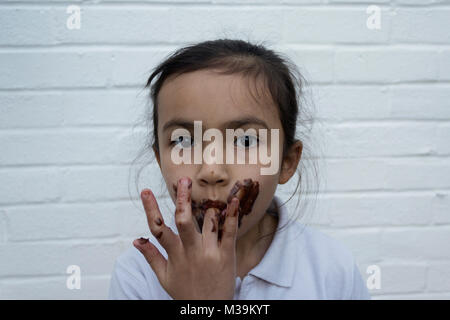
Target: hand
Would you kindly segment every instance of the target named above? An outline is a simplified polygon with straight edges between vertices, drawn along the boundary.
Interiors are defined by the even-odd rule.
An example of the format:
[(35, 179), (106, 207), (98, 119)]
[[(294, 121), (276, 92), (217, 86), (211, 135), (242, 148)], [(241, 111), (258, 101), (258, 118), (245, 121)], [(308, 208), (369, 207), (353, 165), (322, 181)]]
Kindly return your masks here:
[(161, 285), (173, 299), (202, 299), (232, 300), (234, 296), (236, 271), (236, 256), (235, 247), (237, 231), (239, 199), (235, 197), (228, 203), (222, 238), (218, 242), (218, 222), (213, 207), (207, 210), (204, 219), (202, 233), (197, 232), (191, 209), (191, 182), (189, 178), (185, 178), (178, 181), (175, 220), (179, 235), (175, 234), (164, 222), (156, 200), (152, 192), (147, 189), (142, 191), (141, 196), (146, 214), (149, 227), (152, 233), (166, 251), (168, 257), (167, 261), (152, 242), (142, 238), (134, 241), (133, 244), (144, 256), (157, 277)]

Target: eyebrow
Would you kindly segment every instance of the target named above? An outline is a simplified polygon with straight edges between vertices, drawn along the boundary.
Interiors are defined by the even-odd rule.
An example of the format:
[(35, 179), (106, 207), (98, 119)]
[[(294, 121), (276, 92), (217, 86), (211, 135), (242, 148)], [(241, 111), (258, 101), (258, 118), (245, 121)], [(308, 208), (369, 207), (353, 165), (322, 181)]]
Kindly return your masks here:
[[(258, 118), (251, 116), (242, 118), (234, 119), (227, 122), (222, 125), (223, 128), (228, 128), (233, 129), (241, 127), (245, 125), (251, 124), (255, 124), (260, 125), (264, 127), (269, 131), (269, 128), (265, 121)], [(163, 132), (171, 127), (181, 127), (193, 130), (194, 128), (194, 120), (190, 121), (182, 118), (175, 118), (165, 123), (162, 130)]]

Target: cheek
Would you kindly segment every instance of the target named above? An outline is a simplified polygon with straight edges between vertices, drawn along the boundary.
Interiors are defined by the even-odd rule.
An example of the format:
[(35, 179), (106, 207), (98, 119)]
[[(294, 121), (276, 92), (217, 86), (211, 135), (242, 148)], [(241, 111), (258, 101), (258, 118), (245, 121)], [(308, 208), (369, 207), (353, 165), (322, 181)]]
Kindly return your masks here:
[(172, 149), (163, 147), (160, 154), (161, 168), (161, 169), (166, 171), (174, 166), (174, 164), (171, 159), (171, 150)]
[(259, 193), (252, 212), (261, 217), (269, 206), (272, 200), (276, 190), (277, 186), (277, 181), (278, 179), (274, 176), (260, 176), (259, 182), (260, 184)]
[(170, 196), (175, 203), (176, 199), (176, 195), (173, 189), (173, 185), (178, 183), (178, 179), (184, 176), (190, 176), (184, 165), (176, 165), (171, 161), (170, 152), (168, 153), (161, 153), (161, 173), (163, 177), (168, 191)]
[(162, 175), (166, 178), (177, 177), (181, 177), (182, 175), (186, 175), (188, 170), (189, 165), (185, 164), (177, 164), (173, 161), (172, 160), (172, 156), (171, 149), (167, 148), (161, 152), (161, 156), (160, 160), (161, 164), (161, 171)]

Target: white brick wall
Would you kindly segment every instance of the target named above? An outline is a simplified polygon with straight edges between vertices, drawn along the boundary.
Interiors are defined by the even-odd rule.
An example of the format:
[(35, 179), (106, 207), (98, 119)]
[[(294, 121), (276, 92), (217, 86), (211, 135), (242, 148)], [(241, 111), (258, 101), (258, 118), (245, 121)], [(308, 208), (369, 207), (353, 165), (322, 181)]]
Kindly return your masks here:
[[(375, 264), (381, 268), (381, 289), (370, 291), (375, 299), (450, 299), (450, 32), (450, 0), (308, 0), (198, 1), (194, 0), (148, 1), (50, 1), (43, 2), (2, 0), (0, 9), (0, 298), (61, 298), (73, 299), (106, 298), (113, 261), (135, 238), (146, 234), (147, 226), (134, 184), (130, 163), (143, 143), (145, 129), (137, 124), (146, 102), (142, 88), (151, 69), (167, 54), (187, 43), (222, 37), (235, 37), (266, 42), (273, 48), (288, 54), (311, 83), (312, 96), (322, 123), (314, 132), (323, 160), (320, 167), (322, 185), (311, 223), (348, 246), (355, 255), (364, 279), (367, 266)], [(139, 187), (153, 187), (165, 200), (160, 171), (154, 166), (144, 173)], [(71, 264), (80, 265), (82, 274), (81, 290), (68, 290), (66, 268)], [(81, 30), (68, 30), (66, 7), (72, 4), (81, 6)], [(368, 30), (366, 7), (377, 4), (381, 10), (381, 30)], [(292, 183), (279, 189), (282, 197), (290, 194)], [(129, 200), (129, 188), (135, 202)], [(166, 201), (168, 213), (172, 206)]]

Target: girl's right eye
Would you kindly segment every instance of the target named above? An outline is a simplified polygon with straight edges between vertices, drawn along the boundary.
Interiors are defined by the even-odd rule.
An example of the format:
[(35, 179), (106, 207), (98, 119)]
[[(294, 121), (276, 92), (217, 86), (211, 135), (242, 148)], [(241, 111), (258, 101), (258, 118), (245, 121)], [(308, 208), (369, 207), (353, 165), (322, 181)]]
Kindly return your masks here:
[(183, 148), (189, 148), (193, 146), (194, 140), (189, 136), (178, 136), (180, 137), (176, 137), (175, 140), (171, 141), (171, 145), (174, 145), (181, 144), (182, 149)]

